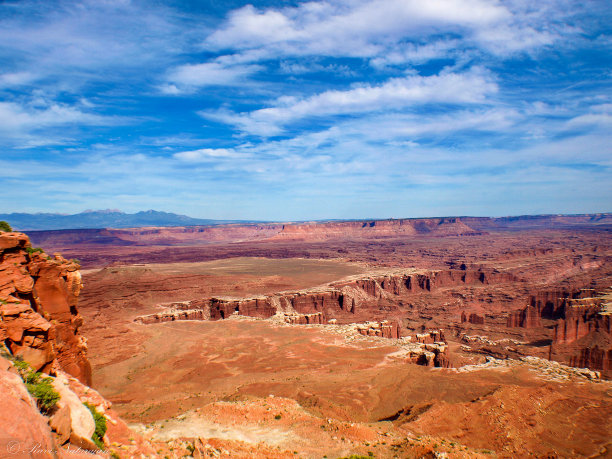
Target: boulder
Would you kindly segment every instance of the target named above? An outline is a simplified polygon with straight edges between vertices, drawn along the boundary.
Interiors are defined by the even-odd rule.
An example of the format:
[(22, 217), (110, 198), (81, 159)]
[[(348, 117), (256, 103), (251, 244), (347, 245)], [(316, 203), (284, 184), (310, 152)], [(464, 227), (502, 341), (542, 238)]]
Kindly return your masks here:
[(72, 420), (71, 422), (70, 408), (65, 404), (64, 406), (56, 411), (49, 421), (49, 424), (56, 433), (58, 438), (58, 442), (62, 445), (66, 443), (70, 438), (71, 432), (71, 428)]
[[(66, 421), (65, 420), (69, 415), (70, 421), (70, 429), (69, 440), (71, 444), (87, 450), (97, 450), (96, 446), (92, 440), (92, 436), (95, 430), (95, 423), (92, 415), (88, 408), (82, 403), (77, 395), (70, 389), (68, 380), (64, 375), (59, 375), (53, 380), (53, 385), (61, 397), (58, 403), (58, 413), (64, 409), (61, 418), (58, 418), (57, 423), (63, 425)], [(65, 435), (66, 428), (64, 427), (63, 435)]]

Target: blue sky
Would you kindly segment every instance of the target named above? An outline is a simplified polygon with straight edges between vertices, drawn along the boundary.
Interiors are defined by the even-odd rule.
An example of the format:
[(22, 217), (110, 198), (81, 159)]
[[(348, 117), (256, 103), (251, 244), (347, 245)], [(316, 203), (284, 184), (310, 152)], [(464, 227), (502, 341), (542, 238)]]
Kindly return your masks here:
[(390, 218), (453, 215), (505, 215), (612, 211), (612, 1), (375, 0), (242, 2), (237, 0), (169, 1), (104, 0), (76, 1), (0, 1), (0, 178), (2, 185), (0, 212), (77, 212), (87, 209), (118, 208), (127, 212), (155, 209), (205, 218), (279, 220), (346, 218)]

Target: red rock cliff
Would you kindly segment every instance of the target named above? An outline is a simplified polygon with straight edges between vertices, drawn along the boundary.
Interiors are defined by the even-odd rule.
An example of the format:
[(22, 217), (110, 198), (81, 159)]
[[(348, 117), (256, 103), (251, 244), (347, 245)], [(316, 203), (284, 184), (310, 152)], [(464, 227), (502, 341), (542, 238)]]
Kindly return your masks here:
[(0, 338), (14, 355), (19, 355), (36, 369), (51, 373), (57, 366), (87, 384), (91, 384), (91, 368), (86, 356), (86, 345), (84, 337), (80, 336), (78, 330), (82, 323), (82, 319), (77, 310), (77, 302), (82, 284), (78, 264), (64, 259), (59, 255), (50, 257), (43, 253), (33, 251), (28, 238), (24, 233), (0, 233)]

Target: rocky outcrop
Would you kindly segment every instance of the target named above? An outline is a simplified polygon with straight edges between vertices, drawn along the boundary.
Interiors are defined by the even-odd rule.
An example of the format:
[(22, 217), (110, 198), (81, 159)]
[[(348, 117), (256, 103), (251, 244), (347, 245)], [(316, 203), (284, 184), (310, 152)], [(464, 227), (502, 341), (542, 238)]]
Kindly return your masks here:
[(89, 409), (84, 405), (76, 394), (69, 387), (68, 379), (63, 375), (58, 375), (53, 382), (53, 386), (60, 396), (58, 403), (58, 409), (51, 419), (50, 424), (59, 435), (61, 444), (68, 440), (73, 445), (86, 450), (97, 450), (96, 444), (92, 441), (92, 436), (95, 430), (95, 423), (92, 415)]
[(49, 372), (56, 366), (79, 378), (86, 383), (91, 383), (91, 368), (86, 356), (86, 340), (78, 333), (83, 321), (77, 311), (77, 303), (81, 285), (79, 266), (76, 262), (66, 260), (59, 255), (50, 257), (41, 251), (36, 251), (32, 249), (27, 236), (21, 233), (0, 233), (0, 339), (4, 341), (13, 355), (20, 356), (38, 370)]
[(187, 310), (171, 310), (138, 317), (134, 320), (139, 323), (146, 324), (162, 323), (180, 320), (207, 320), (208, 318), (204, 309), (189, 309)]
[(283, 225), (281, 231), (272, 239), (325, 240), (335, 238), (359, 238), (411, 236), (419, 235), (442, 236), (476, 235), (483, 233), (474, 230), (464, 223), (458, 218), (452, 217), (450, 218), (413, 219), (383, 220), (344, 222), (289, 224)]
[(431, 330), (425, 333), (416, 334), (415, 338), (415, 342), (424, 344), (445, 343), (446, 341), (443, 330)]
[(270, 299), (265, 297), (259, 298), (237, 299), (215, 298), (210, 298), (209, 303), (210, 316), (211, 320), (225, 319), (234, 313), (246, 316), (265, 318), (271, 317), (276, 313), (276, 309), (272, 305)]
[(579, 354), (570, 358), (569, 365), (573, 367), (584, 368), (588, 368), (600, 370), (604, 375), (609, 376), (612, 372), (612, 348), (608, 347), (607, 349), (600, 348), (597, 344), (592, 347), (587, 347), (580, 350)]
[(359, 334), (367, 336), (375, 336), (393, 339), (399, 339), (401, 336), (400, 328), (398, 323), (394, 321), (384, 321), (380, 322), (367, 322), (363, 324), (357, 324), (356, 329)]
[(476, 270), (451, 269), (447, 270), (439, 270), (423, 271), (411, 270), (399, 271), (387, 274), (369, 276), (352, 280), (336, 282), (330, 285), (337, 288), (350, 287), (362, 290), (368, 295), (379, 298), (386, 294), (394, 296), (407, 295), (418, 293), (431, 292), (441, 288), (469, 285), (485, 285), (517, 281), (516, 277), (511, 274), (495, 270)]
[(40, 414), (35, 402), (29, 394), (20, 377), (14, 372), (8, 371), (11, 366), (7, 360), (0, 357), (0, 407), (0, 457), (29, 457), (39, 459), (57, 457), (55, 453), (56, 447), (53, 437), (47, 423), (47, 419)]
[(312, 314), (286, 314), (288, 313), (283, 314), (284, 321), (285, 323), (297, 325), (298, 324), (302, 325), (313, 324), (326, 324), (327, 320), (322, 312), (317, 312)]
[(590, 333), (596, 331), (600, 331), (609, 335), (612, 334), (610, 315), (604, 314), (600, 314), (601, 310), (601, 303), (596, 299), (588, 298), (583, 300), (573, 301), (565, 308), (564, 313), (565, 317), (557, 322), (554, 329), (553, 340), (553, 344), (570, 344), (586, 336)]
[[(396, 316), (395, 311), (399, 312), (402, 301), (414, 295), (426, 295), (443, 288), (468, 285), (481, 285), (507, 282), (515, 278), (510, 274), (494, 270), (470, 270), (466, 269), (432, 270), (398, 269), (374, 275), (352, 277), (320, 287), (292, 292), (281, 292), (269, 295), (246, 298), (215, 297), (193, 300), (184, 304), (174, 303), (169, 310), (135, 319), (141, 323), (155, 323), (179, 320), (223, 320), (234, 314), (253, 317), (269, 318), (279, 313), (295, 313), (305, 315), (321, 313), (326, 321), (337, 319), (345, 323), (365, 318), (379, 313), (387, 317)], [(482, 324), (485, 320), (475, 313), (465, 319), (475, 324)], [(295, 320), (299, 323), (303, 323), (305, 319)]]
[(448, 347), (445, 343), (425, 344), (415, 344), (417, 343), (404, 346), (403, 355), (404, 353), (407, 363), (430, 367), (450, 368), (452, 366), (449, 358)]
[(537, 328), (542, 326), (541, 318), (537, 308), (529, 305), (524, 308), (510, 313), (507, 319), (506, 326), (512, 328), (520, 327), (523, 328)]
[(557, 321), (554, 327), (552, 343), (550, 349), (550, 357), (577, 367), (585, 367), (600, 371), (605, 378), (612, 378), (612, 324), (610, 306), (612, 306), (612, 290), (608, 289), (598, 292), (592, 290), (584, 289), (572, 298), (566, 298), (562, 309), (563, 317)]
[(484, 324), (484, 317), (474, 313), (470, 313), (468, 317), (465, 311), (463, 311), (461, 315), (461, 323), (465, 323), (467, 322), (473, 324), (478, 324), (476, 325)]
[[(111, 408), (112, 404), (97, 392), (61, 370), (57, 370), (57, 374), (48, 378), (52, 380), (52, 386), (60, 395), (57, 405), (46, 415), (40, 414), (37, 404), (28, 391), (15, 366), (8, 360), (0, 356), (0, 447), (0, 457), (44, 459), (71, 458), (103, 458), (119, 456), (114, 448), (120, 445), (121, 457), (157, 457), (161, 447), (168, 447), (162, 444), (153, 445), (150, 441), (130, 429), (127, 425)], [(102, 441), (107, 451), (101, 452), (91, 439), (95, 429), (95, 422), (89, 408), (83, 404), (87, 403), (105, 418), (107, 429)]]

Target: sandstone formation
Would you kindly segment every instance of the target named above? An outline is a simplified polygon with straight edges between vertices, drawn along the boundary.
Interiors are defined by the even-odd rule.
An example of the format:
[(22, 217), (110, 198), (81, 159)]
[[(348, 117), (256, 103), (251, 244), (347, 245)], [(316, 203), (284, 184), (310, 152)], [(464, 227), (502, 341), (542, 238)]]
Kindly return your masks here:
[[(379, 275), (355, 276), (321, 287), (294, 292), (283, 292), (250, 298), (238, 298), (216, 297), (194, 300), (184, 305), (173, 304), (173, 309), (147, 316), (138, 317), (136, 321), (143, 323), (154, 323), (178, 320), (217, 320), (227, 318), (233, 314), (253, 317), (268, 318), (280, 312), (288, 312), (302, 314), (313, 314), (322, 313), (326, 320), (334, 318), (352, 322), (361, 309), (370, 311), (383, 310), (397, 310), (400, 298), (417, 294), (433, 292), (441, 288), (466, 285), (488, 285), (513, 279), (511, 275), (493, 270), (468, 271), (464, 270), (444, 270), (434, 271), (410, 269), (401, 271), (396, 269)], [(474, 314), (470, 319), (479, 324), (479, 316)], [(196, 313), (199, 309), (204, 310), (202, 314)]]
[(411, 219), (338, 222), (291, 224), (285, 224), (274, 238), (279, 239), (324, 240), (334, 238), (345, 238), (349, 237), (362, 238), (369, 238), (401, 236), (412, 236), (422, 234), (430, 236), (445, 236), (474, 235), (479, 233), (462, 222), (460, 218)]
[(0, 339), (5, 342), (13, 355), (20, 356), (38, 370), (49, 372), (56, 366), (79, 378), (86, 383), (91, 383), (91, 369), (86, 356), (86, 341), (79, 333), (79, 328), (82, 324), (82, 319), (77, 310), (77, 302), (81, 287), (81, 279), (78, 263), (64, 259), (59, 254), (49, 258), (44, 252), (33, 250), (26, 235), (19, 233), (0, 233)]
[[(609, 378), (612, 377), (612, 324), (610, 307), (612, 303), (612, 291), (608, 289), (598, 294), (595, 290), (587, 292), (595, 296), (589, 297), (569, 299), (564, 303), (563, 318), (559, 319), (554, 326), (553, 341), (550, 348), (550, 357), (577, 367), (585, 367), (601, 371), (603, 375)], [(569, 353), (569, 360), (566, 358)]]
[(612, 333), (610, 317), (609, 313), (602, 313), (602, 300), (595, 298), (586, 298), (578, 300), (570, 300), (564, 305), (563, 318), (557, 321), (554, 329), (553, 342), (556, 344), (570, 344), (588, 335), (589, 333), (599, 331), (608, 335)]
[(463, 311), (461, 315), (461, 323), (464, 323), (468, 322), (468, 323), (480, 325), (484, 324), (484, 317), (474, 313), (470, 313), (468, 317), (465, 311)]
[(73, 445), (88, 450), (97, 450), (96, 444), (92, 441), (92, 436), (95, 430), (95, 422), (89, 409), (82, 403), (77, 395), (70, 389), (68, 381), (66, 377), (62, 375), (58, 375), (53, 382), (53, 386), (60, 396), (57, 411), (51, 419), (50, 424), (59, 435), (62, 443), (68, 441)]
[(433, 344), (439, 342), (443, 343), (447, 341), (442, 330), (432, 330), (425, 333), (417, 334), (415, 338), (415, 342), (426, 344)]
[(542, 326), (541, 319), (537, 309), (532, 306), (526, 306), (524, 309), (516, 311), (512, 313), (508, 316), (507, 323), (507, 327), (537, 328)]
[(449, 348), (442, 330), (431, 330), (425, 333), (416, 334), (415, 338), (407, 337), (411, 343), (404, 345), (410, 363), (431, 367), (437, 367), (448, 368), (452, 366), (450, 359)]
[(134, 321), (144, 324), (148, 324), (168, 322), (179, 320), (207, 320), (209, 317), (204, 309), (189, 309), (185, 310), (169, 310), (154, 314), (138, 317)]
[(275, 240), (325, 240), (350, 237), (355, 238), (387, 237), (425, 235), (438, 237), (445, 236), (463, 236), (481, 234), (462, 222), (460, 218), (446, 218), (383, 220), (336, 222), (259, 224), (234, 224), (206, 226), (132, 228), (128, 229), (94, 229), (31, 231), (36, 244), (88, 243), (110, 245), (131, 245), (136, 244), (155, 245), (192, 244), (200, 242), (230, 242), (262, 240), (270, 239)]
[(37, 459), (55, 458), (55, 443), (47, 423), (47, 419), (40, 414), (35, 402), (29, 394), (20, 377), (14, 372), (9, 371), (11, 366), (6, 359), (0, 357), (0, 409), (0, 456), (5, 457), (29, 457)]
[(311, 314), (285, 313), (284, 312), (283, 316), (285, 323), (297, 325), (298, 324), (302, 325), (317, 324), (326, 324), (327, 322), (324, 315), (320, 312), (315, 313)]
[(367, 322), (363, 324), (357, 324), (357, 330), (361, 335), (370, 336), (376, 336), (386, 338), (394, 339), (398, 339), (402, 336), (399, 328), (399, 324), (395, 321), (390, 322), (388, 321), (383, 321), (381, 322)]

